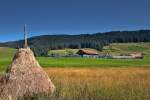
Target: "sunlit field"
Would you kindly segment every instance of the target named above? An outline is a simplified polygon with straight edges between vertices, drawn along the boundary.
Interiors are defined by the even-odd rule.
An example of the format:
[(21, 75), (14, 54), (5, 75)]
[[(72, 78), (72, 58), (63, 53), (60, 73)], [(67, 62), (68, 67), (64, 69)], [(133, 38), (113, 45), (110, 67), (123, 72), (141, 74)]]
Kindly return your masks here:
[(73, 68), (68, 69), (62, 68), (50, 68), (44, 70), (47, 72), (54, 83), (56, 87), (56, 90), (53, 96), (52, 95), (52, 100), (150, 100), (150, 69), (144, 68), (91, 68), (93, 69), (85, 68), (79, 69)]
[[(137, 44), (133, 43), (135, 44), (114, 44), (113, 43), (112, 48), (109, 52), (113, 54), (117, 54), (127, 52), (131, 52), (135, 51), (138, 52), (142, 52), (146, 55), (144, 59), (111, 59), (81, 58), (60, 58), (40, 57), (36, 57), (36, 58), (39, 62), (39, 63), (49, 75), (49, 76), (56, 87), (56, 91), (54, 93), (51, 98), (45, 99), (38, 99), (41, 100), (54, 100), (150, 100), (150, 44), (145, 43), (143, 44), (141, 43)], [(0, 50), (0, 71), (3, 72), (6, 70), (7, 66), (11, 64), (11, 61), (16, 51), (16, 49), (1, 47)], [(108, 52), (109, 51), (104, 51), (104, 52)]]
[[(136, 52), (140, 52), (144, 53), (144, 59), (107, 59), (103, 58), (99, 59), (87, 58), (61, 58), (63, 57), (58, 58), (42, 57), (36, 57), (36, 58), (39, 62), (42, 67), (47, 68), (51, 67), (51, 68), (55, 67), (60, 68), (68, 68), (72, 67), (85, 68), (97, 68), (120, 67), (126, 68), (126, 67), (130, 68), (134, 67), (150, 68), (150, 43), (114, 43), (116, 44), (112, 44), (109, 46), (104, 47), (103, 53), (109, 52), (110, 54), (115, 55), (126, 53)], [(0, 71), (4, 71), (8, 65), (10, 65), (12, 59), (14, 55), (17, 50), (12, 48), (2, 47), (0, 47)], [(64, 50), (52, 50), (52, 52), (56, 52), (60, 54), (63, 54), (64, 52)], [(76, 49), (71, 52), (75, 52), (77, 51)], [(71, 50), (70, 48), (69, 50)]]
[(107, 67), (132, 67), (130, 68), (135, 67), (139, 67), (150, 68), (150, 58), (142, 59), (102, 59), (96, 58), (98, 59), (94, 58), (95, 59), (91, 58), (54, 58), (42, 57), (38, 57), (37, 59), (39, 62), (41, 66), (49, 68), (50, 67), (67, 68), (74, 67), (82, 68), (87, 67), (85, 68), (94, 67), (102, 68)]

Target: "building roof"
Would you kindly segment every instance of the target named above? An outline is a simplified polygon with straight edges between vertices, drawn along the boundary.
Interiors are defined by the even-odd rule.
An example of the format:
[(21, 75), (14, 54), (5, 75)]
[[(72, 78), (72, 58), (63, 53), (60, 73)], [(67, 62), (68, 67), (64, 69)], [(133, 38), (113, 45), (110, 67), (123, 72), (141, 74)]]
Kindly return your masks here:
[(140, 52), (134, 52), (129, 54), (131, 56), (143, 56), (144, 54)]
[(98, 55), (98, 53), (96, 51), (92, 50), (81, 49), (76, 53), (81, 55), (85, 54), (90, 55)]
[(132, 54), (144, 54), (140, 52), (131, 52), (133, 53), (129, 53)]

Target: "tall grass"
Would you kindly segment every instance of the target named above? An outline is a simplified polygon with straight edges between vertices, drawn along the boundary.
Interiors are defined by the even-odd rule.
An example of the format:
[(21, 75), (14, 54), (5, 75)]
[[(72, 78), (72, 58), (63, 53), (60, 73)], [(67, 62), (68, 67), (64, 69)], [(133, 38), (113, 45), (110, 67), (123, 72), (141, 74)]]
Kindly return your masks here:
[(57, 68), (55, 69), (46, 69), (47, 72), (54, 83), (56, 87), (56, 91), (55, 92), (51, 98), (51, 100), (150, 100), (150, 69), (130, 68), (116, 68), (100, 69), (96, 68), (90, 69), (84, 68), (86, 69), (69, 69)]
[[(50, 69), (45, 69), (45, 70), (49, 75), (56, 87), (56, 90), (52, 96), (40, 94), (36, 94), (31, 96), (18, 97), (14, 100), (150, 100), (150, 69), (148, 68), (97, 68), (72, 68), (68, 69), (64, 68), (48, 68)], [(2, 99), (0, 97), (0, 100), (13, 100), (9, 97)]]

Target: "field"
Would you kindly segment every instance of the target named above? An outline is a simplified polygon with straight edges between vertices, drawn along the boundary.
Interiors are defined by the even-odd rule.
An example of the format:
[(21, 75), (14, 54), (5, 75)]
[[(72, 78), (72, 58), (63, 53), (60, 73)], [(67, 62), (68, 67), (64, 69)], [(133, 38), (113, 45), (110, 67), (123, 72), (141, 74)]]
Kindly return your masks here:
[[(45, 67), (78, 67), (111, 67), (143, 67), (145, 68), (150, 67), (150, 43), (119, 43), (115, 44), (115, 43), (108, 46), (104, 47), (104, 51), (103, 49), (102, 53), (108, 53), (114, 55), (125, 54), (133, 52), (140, 52), (144, 53), (145, 58), (143, 59), (99, 59), (81, 58), (51, 58), (41, 57), (37, 58), (42, 66)], [(56, 50), (54, 51), (50, 51), (62, 55), (66, 54), (66, 50)], [(72, 52), (78, 51), (76, 49), (74, 50), (68, 49)], [(54, 63), (51, 63), (52, 62)]]
[[(150, 100), (150, 43), (127, 43), (121, 44), (112, 44), (109, 46), (104, 47), (103, 53), (104, 52), (109, 52), (109, 53), (114, 55), (118, 55), (122, 53), (137, 52), (141, 52), (145, 54), (145, 58), (143, 59), (102, 59), (82, 58), (55, 58), (41, 57), (37, 57), (37, 59), (46, 72), (47, 72), (54, 83), (56, 87), (56, 91), (55, 92), (51, 98), (51, 100)], [(4, 71), (6, 68), (11, 62), (11, 60), (16, 51), (15, 49), (2, 47), (0, 49), (0, 71)], [(61, 54), (65, 54), (66, 50), (59, 50), (57, 51), (51, 51), (54, 52), (58, 52)]]
[(107, 68), (91, 68), (93, 69), (85, 68), (77, 68), (79, 69), (73, 68), (66, 69), (62, 68), (53, 68), (49, 69), (49, 68), (44, 70), (47, 72), (54, 83), (57, 89), (52, 97), (52, 100), (150, 100), (150, 69), (140, 68)]
[(103, 52), (108, 52), (113, 55), (124, 54), (134, 52), (141, 52), (145, 54), (146, 58), (150, 58), (150, 43), (114, 43), (108, 46), (105, 46)]
[[(108, 52), (113, 55), (116, 54), (126, 53), (133, 52), (141, 52), (145, 54), (145, 58), (143, 59), (101, 59), (83, 58), (57, 58), (41, 57), (37, 57), (38, 62), (39, 60), (40, 65), (47, 68), (50, 67), (64, 67), (68, 68), (73, 67), (79, 67), (77, 68), (84, 67), (99, 67), (97, 68), (106, 67), (138, 67), (149, 68), (150, 66), (150, 43), (125, 43), (121, 44), (122, 43), (118, 44), (111, 44), (111, 46), (105, 46), (103, 52)], [(11, 48), (0, 47), (0, 69), (1, 71), (6, 69), (6, 65), (7, 67), (9, 65), (14, 54), (16, 50)], [(64, 54), (65, 53), (63, 52), (67, 50), (56, 50), (57, 51), (51, 51), (54, 52), (60, 53)], [(68, 50), (69, 51), (74, 52), (78, 50), (76, 50)]]
[(16, 51), (15, 49), (4, 47), (0, 47), (0, 71), (4, 71), (9, 64), (10, 64), (13, 57)]
[(48, 53), (48, 55), (54, 55), (63, 56), (71, 54), (75, 54), (78, 50), (79, 49), (65, 49), (61, 50), (50, 50)]

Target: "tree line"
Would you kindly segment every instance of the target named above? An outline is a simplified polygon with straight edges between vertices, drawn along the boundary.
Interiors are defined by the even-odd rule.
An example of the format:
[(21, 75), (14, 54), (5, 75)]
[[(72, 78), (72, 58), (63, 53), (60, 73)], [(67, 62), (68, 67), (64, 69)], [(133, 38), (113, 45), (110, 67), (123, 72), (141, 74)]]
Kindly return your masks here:
[[(88, 34), (72, 35), (45, 35), (32, 37), (28, 39), (28, 42), (30, 47), (34, 52), (36, 56), (46, 56), (48, 51), (51, 50), (69, 48), (74, 49), (91, 48), (96, 49), (101, 51), (103, 47), (104, 46), (108, 45), (111, 43), (122, 43), (139, 42), (150, 42), (150, 30), (141, 30), (137, 31), (116, 31), (101, 33)], [(19, 40), (19, 41), (8, 42), (4, 43), (0, 43), (0, 46), (5, 46), (14, 48), (18, 48), (16, 49), (23, 47), (23, 40)]]

